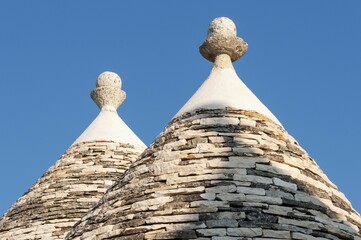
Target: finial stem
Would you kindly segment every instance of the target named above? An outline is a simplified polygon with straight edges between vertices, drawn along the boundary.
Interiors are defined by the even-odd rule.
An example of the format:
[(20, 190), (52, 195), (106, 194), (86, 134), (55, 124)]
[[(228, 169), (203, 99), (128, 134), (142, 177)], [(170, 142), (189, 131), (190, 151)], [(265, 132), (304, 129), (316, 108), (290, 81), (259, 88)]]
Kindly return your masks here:
[(217, 68), (232, 68), (233, 70), (233, 66), (230, 56), (228, 54), (220, 54), (215, 58), (214, 65)]

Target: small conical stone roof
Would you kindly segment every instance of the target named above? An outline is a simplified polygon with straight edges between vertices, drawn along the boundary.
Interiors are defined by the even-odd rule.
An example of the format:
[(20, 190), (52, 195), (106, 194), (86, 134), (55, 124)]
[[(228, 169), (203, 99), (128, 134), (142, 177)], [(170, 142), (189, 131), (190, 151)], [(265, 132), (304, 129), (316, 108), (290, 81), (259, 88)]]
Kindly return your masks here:
[(348, 200), (328, 178), (314, 161), (284, 129), (270, 111), (242, 84), (234, 82), (238, 79), (231, 64), (247, 51), (247, 44), (235, 35), (235, 26), (229, 18), (217, 18), (211, 23), (208, 38), (200, 49), (203, 56), (214, 63), (214, 67), (209, 78), (191, 99), (172, 120), (166, 128), (122, 177), (118, 184), (113, 185), (103, 198), (74, 227), (66, 239), (210, 239), (214, 240), (249, 239), (351, 239), (360, 240), (361, 219)]
[[(178, 117), (185, 113), (194, 111), (198, 109), (222, 109), (229, 107), (257, 112), (267, 117), (280, 125), (282, 125), (273, 114), (255, 95), (241, 80), (238, 76), (231, 62), (236, 60), (246, 53), (249, 45), (242, 39), (236, 36), (236, 27), (234, 23), (227, 18), (218, 18), (210, 24), (208, 32), (208, 38), (200, 47), (200, 51), (203, 56), (210, 61), (214, 62), (213, 68), (209, 76), (206, 80), (196, 92), (178, 112), (174, 117)], [(218, 27), (222, 24), (222, 28)]]
[(128, 167), (145, 148), (144, 144), (127, 126), (118, 115), (116, 110), (125, 98), (125, 92), (121, 90), (121, 80), (117, 74), (110, 72), (104, 72), (98, 77), (96, 88), (92, 91), (91, 96), (101, 110), (98, 116), (85, 131), (48, 171), (6, 212), (0, 221), (0, 239), (18, 240), (23, 239), (63, 239), (73, 225), (77, 221), (100, 199), (113, 182), (121, 176)]
[(98, 77), (95, 89), (91, 92), (91, 96), (101, 110), (98, 116), (78, 138), (72, 145), (82, 142), (97, 141), (101, 140), (112, 141), (132, 145), (140, 150), (144, 150), (146, 146), (126, 124), (119, 116), (116, 110), (125, 99), (125, 92), (121, 90), (121, 79), (117, 74), (110, 72), (104, 72)]

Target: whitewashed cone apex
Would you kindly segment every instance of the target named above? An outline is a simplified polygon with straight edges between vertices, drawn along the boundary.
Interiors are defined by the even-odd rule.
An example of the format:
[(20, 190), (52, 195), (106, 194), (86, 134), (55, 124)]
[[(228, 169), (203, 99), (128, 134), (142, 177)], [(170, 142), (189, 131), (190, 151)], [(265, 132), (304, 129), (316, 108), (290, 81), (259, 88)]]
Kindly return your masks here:
[(80, 142), (94, 141), (97, 140), (111, 141), (128, 144), (131, 144), (140, 149), (144, 149), (146, 146), (119, 116), (116, 110), (126, 98), (126, 93), (121, 88), (121, 78), (115, 73), (107, 71), (99, 75), (96, 82), (96, 88), (91, 93), (91, 97), (100, 109), (100, 112), (93, 122), (88, 127), (76, 140), (73, 145)]
[(208, 31), (208, 36), (206, 40), (200, 47), (200, 53), (208, 60), (214, 63), (213, 68), (209, 76), (206, 80), (196, 92), (178, 112), (174, 118), (178, 117), (187, 112), (193, 112), (200, 109), (223, 109), (228, 107), (257, 112), (267, 117), (276, 123), (282, 126), (279, 120), (273, 114), (256, 96), (242, 81), (238, 76), (231, 62), (235, 61), (245, 54), (248, 48), (248, 44), (236, 35), (237, 31), (234, 22), (228, 18), (224, 17), (220, 17), (213, 20), (209, 26)]

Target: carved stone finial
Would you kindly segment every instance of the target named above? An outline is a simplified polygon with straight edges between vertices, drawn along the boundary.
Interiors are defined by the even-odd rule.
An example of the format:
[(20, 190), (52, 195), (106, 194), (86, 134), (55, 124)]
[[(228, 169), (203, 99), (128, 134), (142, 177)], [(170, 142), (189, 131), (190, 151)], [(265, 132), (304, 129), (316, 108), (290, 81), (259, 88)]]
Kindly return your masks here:
[(216, 57), (222, 54), (226, 54), (229, 55), (233, 63), (235, 61), (245, 54), (248, 48), (248, 44), (241, 38), (237, 37), (237, 33), (236, 26), (232, 20), (226, 17), (220, 17), (213, 20), (209, 26), (208, 31), (208, 36), (206, 40), (199, 48), (201, 55), (208, 60), (212, 62), (215, 62)]
[(97, 79), (96, 84), (96, 88), (91, 91), (91, 97), (100, 109), (104, 110), (115, 111), (121, 104), (125, 99), (126, 95), (125, 92), (121, 90), (121, 79), (117, 74), (112, 72), (107, 71), (100, 74)]

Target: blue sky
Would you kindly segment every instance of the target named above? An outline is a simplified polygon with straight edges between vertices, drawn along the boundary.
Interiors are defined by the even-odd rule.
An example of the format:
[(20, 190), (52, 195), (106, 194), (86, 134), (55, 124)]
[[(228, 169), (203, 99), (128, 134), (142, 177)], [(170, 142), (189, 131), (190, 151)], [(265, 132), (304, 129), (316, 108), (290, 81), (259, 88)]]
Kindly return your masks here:
[(104, 71), (114, 71), (120, 75), (128, 97), (118, 111), (122, 118), (148, 146), (207, 77), (212, 65), (199, 55), (198, 46), (205, 40), (208, 25), (214, 17), (229, 16), (238, 26), (238, 35), (248, 42), (249, 50), (235, 65), (238, 75), (277, 117), (286, 129), (317, 162), (328, 176), (346, 195), (357, 210), (361, 212), (360, 175), (361, 164), (359, 150), (361, 146), (360, 136), (361, 100), (361, 1), (355, 1), (162, 1), (9, 1), (0, 2), (0, 102), (1, 106), (0, 123), (0, 215), (6, 211), (67, 149), (97, 115), (98, 109), (89, 96), (98, 75)]

